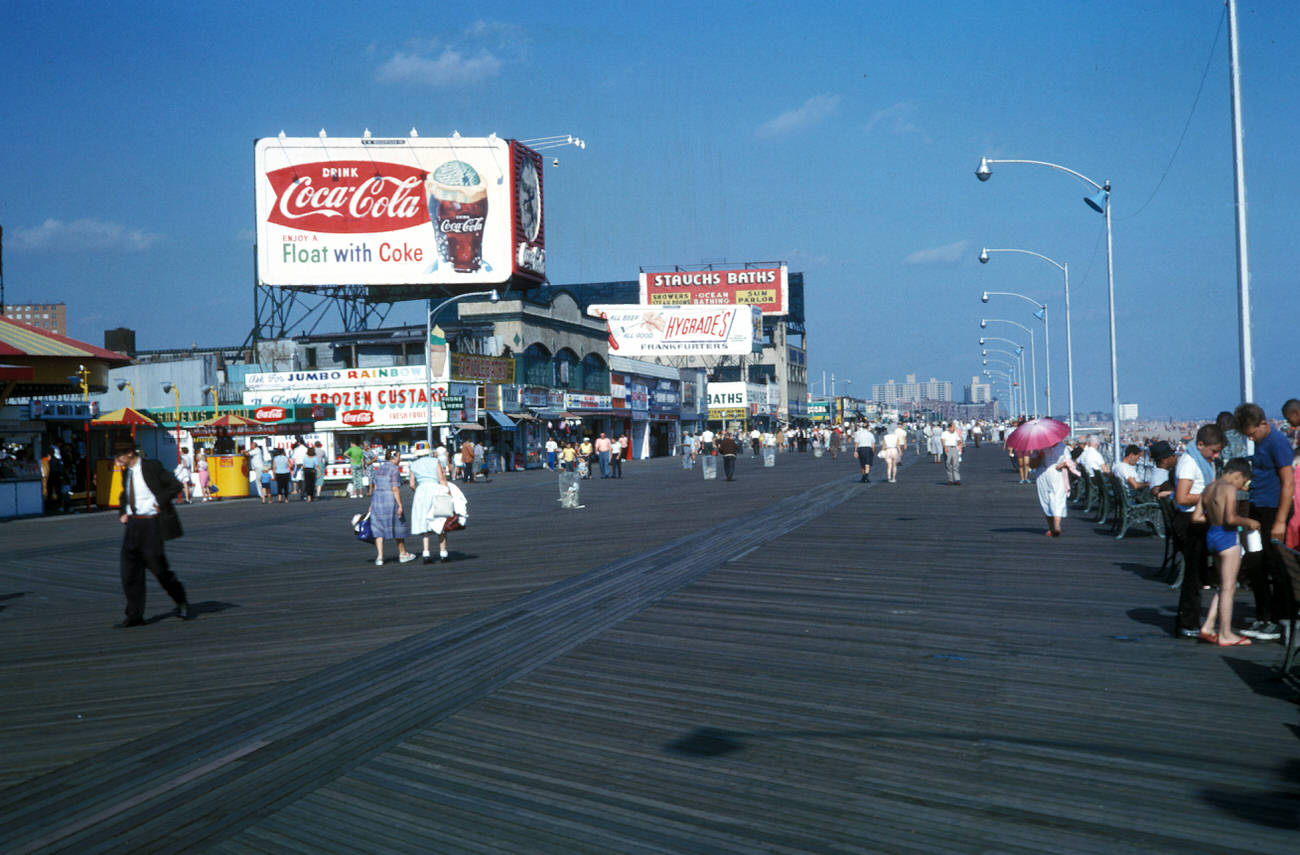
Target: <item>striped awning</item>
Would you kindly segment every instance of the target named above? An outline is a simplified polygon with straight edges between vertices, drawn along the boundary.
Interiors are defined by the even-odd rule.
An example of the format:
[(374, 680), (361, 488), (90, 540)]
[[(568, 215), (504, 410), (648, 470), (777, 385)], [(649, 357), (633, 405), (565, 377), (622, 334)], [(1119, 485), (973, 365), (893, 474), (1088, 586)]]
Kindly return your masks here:
[(126, 355), (60, 335), (5, 317), (0, 317), (0, 357), (28, 356), (69, 357), (88, 359), (98, 359), (119, 363), (127, 363), (131, 361)]

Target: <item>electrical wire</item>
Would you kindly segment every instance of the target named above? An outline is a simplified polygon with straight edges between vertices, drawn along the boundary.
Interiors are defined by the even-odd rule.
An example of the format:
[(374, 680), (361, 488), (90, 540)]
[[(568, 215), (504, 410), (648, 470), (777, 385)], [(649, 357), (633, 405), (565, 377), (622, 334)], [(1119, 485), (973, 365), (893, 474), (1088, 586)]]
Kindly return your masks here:
[(1145, 202), (1130, 214), (1115, 219), (1119, 221), (1125, 221), (1137, 217), (1154, 199), (1163, 185), (1184, 142), (1192, 120), (1201, 97), (1214, 57), (1219, 39), (1222, 33), (1227, 12), (1225, 4), (1206, 65), (1192, 105), (1190, 109), (1181, 134), (1167, 165), (1151, 194)]

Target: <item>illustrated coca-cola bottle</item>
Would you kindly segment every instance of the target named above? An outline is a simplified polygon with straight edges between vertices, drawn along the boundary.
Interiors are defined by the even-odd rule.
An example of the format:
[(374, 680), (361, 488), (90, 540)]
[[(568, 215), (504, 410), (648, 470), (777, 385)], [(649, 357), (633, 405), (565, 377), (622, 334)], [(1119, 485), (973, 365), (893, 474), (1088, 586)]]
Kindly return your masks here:
[(426, 180), (429, 209), (439, 253), (458, 272), (476, 272), (482, 264), (482, 236), (488, 208), (486, 187), (475, 169), (464, 161), (452, 160), (439, 165)]

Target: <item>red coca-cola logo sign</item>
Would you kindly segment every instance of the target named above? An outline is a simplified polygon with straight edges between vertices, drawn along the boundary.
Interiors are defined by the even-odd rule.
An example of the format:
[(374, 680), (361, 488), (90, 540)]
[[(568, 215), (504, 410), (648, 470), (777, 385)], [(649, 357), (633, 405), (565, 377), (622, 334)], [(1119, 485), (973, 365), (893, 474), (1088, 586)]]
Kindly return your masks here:
[(276, 196), (267, 218), (270, 223), (306, 231), (329, 233), (369, 233), (398, 230), (429, 222), (430, 218), (423, 188), (426, 173), (414, 166), (366, 161), (328, 161), (287, 167), (265, 173)]
[(273, 406), (269, 406), (256, 409), (254, 413), (254, 418), (260, 421), (266, 421), (270, 422), (285, 419), (286, 411), (283, 407)]
[(374, 413), (369, 410), (350, 410), (342, 413), (340, 419), (344, 424), (354, 426), (361, 426), (373, 423), (374, 419)]

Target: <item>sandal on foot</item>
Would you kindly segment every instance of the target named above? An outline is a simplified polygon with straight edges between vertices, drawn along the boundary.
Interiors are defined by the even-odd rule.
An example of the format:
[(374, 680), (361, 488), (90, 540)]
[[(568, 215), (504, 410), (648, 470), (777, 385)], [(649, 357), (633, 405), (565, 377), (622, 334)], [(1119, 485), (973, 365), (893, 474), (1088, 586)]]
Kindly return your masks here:
[(1251, 639), (1243, 636), (1235, 642), (1226, 643), (1221, 641), (1217, 641), (1218, 647), (1224, 647), (1247, 646), (1253, 643)]

